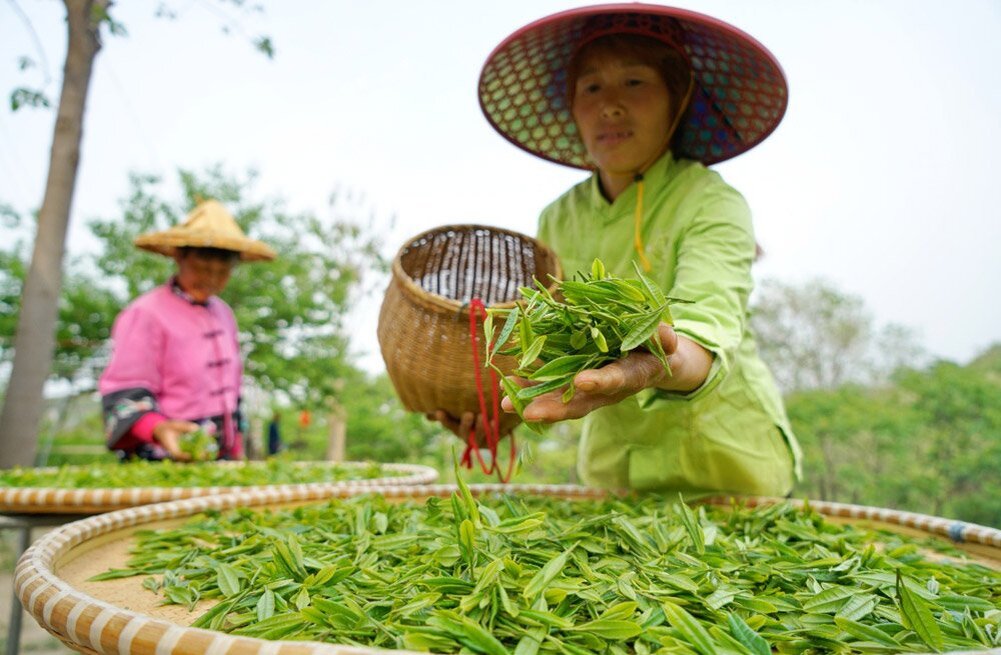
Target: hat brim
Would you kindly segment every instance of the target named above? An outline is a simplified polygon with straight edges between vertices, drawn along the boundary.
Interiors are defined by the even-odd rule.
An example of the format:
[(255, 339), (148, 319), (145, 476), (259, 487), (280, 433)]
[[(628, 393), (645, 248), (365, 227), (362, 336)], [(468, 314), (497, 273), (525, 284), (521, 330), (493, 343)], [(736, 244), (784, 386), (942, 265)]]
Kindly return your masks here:
[(232, 251), (239, 254), (241, 261), (263, 261), (274, 260), (277, 254), (271, 247), (257, 240), (224, 235), (176, 227), (164, 231), (143, 235), (135, 239), (134, 244), (142, 249), (173, 258), (178, 248), (187, 247), (213, 248)]
[(479, 104), (489, 123), (507, 140), (535, 155), (560, 164), (590, 170), (591, 166), (571, 115), (566, 75), (569, 62), (582, 43), (596, 35), (619, 33), (641, 34), (660, 39), (680, 49), (687, 57), (692, 69), (694, 87), (691, 101), (678, 126), (673, 149), (677, 156), (698, 160), (707, 165), (733, 158), (758, 144), (774, 131), (784, 115), (789, 100), (786, 78), (775, 57), (754, 38), (735, 27), (711, 17), (691, 11), (664, 6), (632, 3), (584, 7), (549, 15), (516, 31), (493, 50), (484, 64), (479, 81)]

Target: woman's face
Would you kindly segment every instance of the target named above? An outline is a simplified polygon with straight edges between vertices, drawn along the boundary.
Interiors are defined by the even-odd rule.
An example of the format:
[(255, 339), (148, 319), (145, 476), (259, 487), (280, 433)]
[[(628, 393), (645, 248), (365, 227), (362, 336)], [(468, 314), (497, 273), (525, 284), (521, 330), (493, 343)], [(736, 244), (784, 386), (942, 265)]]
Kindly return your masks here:
[(181, 288), (197, 302), (202, 303), (207, 302), (212, 295), (217, 295), (222, 292), (228, 282), (236, 261), (205, 257), (193, 252), (180, 252), (174, 256), (178, 266), (177, 281)]
[(606, 193), (613, 198), (633, 180), (636, 174), (644, 172), (669, 148), (671, 121), (671, 106), (669, 90), (660, 74), (653, 66), (600, 50), (583, 56), (574, 88), (572, 114), (588, 153), (598, 168)]

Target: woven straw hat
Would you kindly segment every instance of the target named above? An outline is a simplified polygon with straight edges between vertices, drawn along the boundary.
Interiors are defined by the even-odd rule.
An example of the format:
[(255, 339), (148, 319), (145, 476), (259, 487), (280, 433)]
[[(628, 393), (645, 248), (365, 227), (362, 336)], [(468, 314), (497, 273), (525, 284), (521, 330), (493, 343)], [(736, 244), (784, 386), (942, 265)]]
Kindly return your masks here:
[(662, 40), (686, 55), (692, 68), (694, 86), (689, 106), (679, 124), (672, 149), (677, 156), (697, 160), (707, 165), (737, 156), (764, 140), (777, 126), (786, 110), (788, 92), (785, 76), (775, 57), (755, 39), (727, 23), (692, 11), (657, 5), (630, 3), (583, 7), (551, 15), (521, 28), (502, 42), (486, 59), (479, 81), (479, 102), (488, 121), (503, 136), (522, 149), (550, 161), (587, 170), (592, 168), (568, 107), (567, 67), (579, 47), (601, 36), (613, 34), (638, 34)]
[(162, 231), (147, 233), (136, 238), (134, 242), (136, 246), (145, 250), (172, 257), (178, 247), (195, 247), (214, 248), (238, 252), (242, 261), (272, 260), (276, 258), (276, 253), (272, 248), (262, 242), (247, 237), (232, 216), (220, 202), (213, 200), (200, 203), (187, 217), (184, 223)]

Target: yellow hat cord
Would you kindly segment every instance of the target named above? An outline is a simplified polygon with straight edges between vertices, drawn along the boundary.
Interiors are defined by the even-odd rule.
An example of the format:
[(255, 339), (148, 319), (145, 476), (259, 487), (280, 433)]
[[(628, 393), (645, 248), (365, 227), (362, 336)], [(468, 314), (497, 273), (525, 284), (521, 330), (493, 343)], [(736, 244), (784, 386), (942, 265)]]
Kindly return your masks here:
[[(642, 240), (641, 230), (643, 215), (643, 203), (644, 177), (642, 173), (637, 173), (634, 179), (637, 186), (636, 204), (634, 215), (634, 247), (644, 271), (649, 272), (652, 267), (645, 254), (645, 247)], [(694, 86), (694, 78), (690, 75), (689, 84), (683, 102), (678, 106), (687, 108)], [(668, 141), (669, 143), (680, 122), (684, 111), (678, 111), (670, 128)]]
[(636, 174), (635, 180), (637, 187), (637, 196), (634, 215), (634, 247), (644, 271), (651, 271), (651, 265), (645, 254), (645, 250), (641, 234), (641, 230), (643, 211), (643, 191), (644, 187), (642, 174)]

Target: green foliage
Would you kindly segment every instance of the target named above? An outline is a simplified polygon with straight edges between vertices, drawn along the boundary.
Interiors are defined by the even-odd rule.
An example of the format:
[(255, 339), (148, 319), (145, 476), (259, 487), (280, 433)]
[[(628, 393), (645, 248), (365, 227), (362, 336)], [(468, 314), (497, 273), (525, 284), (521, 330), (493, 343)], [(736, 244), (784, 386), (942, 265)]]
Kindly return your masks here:
[(273, 43), (270, 37), (264, 36), (260, 36), (253, 39), (253, 44), (255, 48), (269, 59), (274, 59), (275, 51)]
[(1001, 527), (1001, 422), (1001, 375), (997, 375), (1000, 349), (997, 345), (966, 366), (943, 361), (922, 369), (899, 369), (890, 383), (882, 387), (846, 386), (831, 390), (816, 390), (791, 394), (787, 399), (787, 410), (805, 453), (805, 479), (796, 492), (809, 497), (897, 508)]
[(420, 462), (433, 458), (439, 448), (437, 444), (443, 438), (440, 429), (419, 414), (406, 411), (395, 397), (395, 393), (387, 376), (383, 374), (371, 380), (355, 381), (345, 386), (339, 401), (345, 409), (347, 417), (346, 457), (350, 460), (371, 460), (385, 462)]
[(50, 101), (42, 91), (25, 87), (18, 87), (11, 92), (9, 100), (10, 107), (12, 111), (17, 111), (22, 107), (43, 108), (47, 108), (51, 105)]
[[(110, 327), (107, 317), (116, 315), (122, 305), (113, 293), (101, 286), (88, 271), (87, 263), (78, 258), (67, 261), (58, 308), (56, 343), (52, 372), (53, 376), (69, 381), (94, 374), (93, 366), (95, 358), (109, 337)], [(25, 239), (15, 238), (0, 250), (0, 362), (9, 360), (13, 355), (13, 344), (18, 322), (22, 290), (28, 267), (28, 251)], [(12, 226), (17, 227), (21, 222), (21, 218), (8, 207), (0, 207), (0, 214), (4, 215)]]
[(9, 250), (0, 250), (0, 362), (8, 360), (12, 355), (12, 350), (19, 312), (21, 291), (26, 270), (22, 244), (14, 243)]
[(71, 381), (79, 378), (96, 379), (101, 361), (99, 356), (110, 336), (110, 324), (107, 317), (116, 315), (122, 307), (121, 301), (110, 289), (104, 288), (91, 276), (82, 272), (82, 266), (71, 268), (71, 273), (65, 277), (59, 303), (56, 340), (56, 349), (53, 365), (53, 375)]
[(927, 365), (909, 330), (892, 324), (879, 329), (860, 299), (819, 280), (799, 287), (770, 280), (762, 285), (752, 319), (762, 354), (786, 393), (787, 412), (804, 451), (804, 479), (795, 493), (815, 498), (891, 507), (1001, 526), (1001, 390), (1001, 345), (993, 346), (966, 367), (944, 361)]

